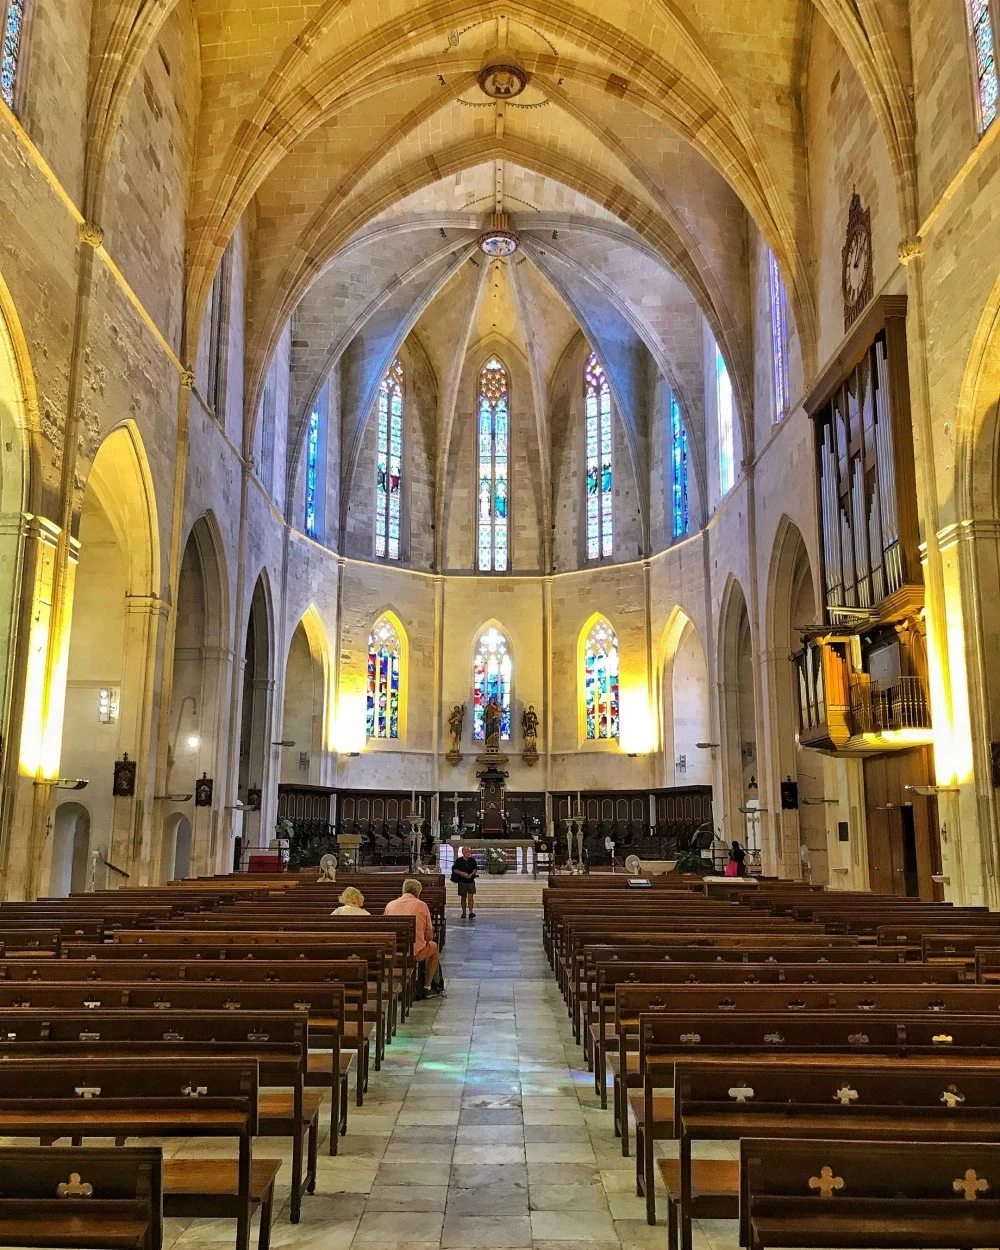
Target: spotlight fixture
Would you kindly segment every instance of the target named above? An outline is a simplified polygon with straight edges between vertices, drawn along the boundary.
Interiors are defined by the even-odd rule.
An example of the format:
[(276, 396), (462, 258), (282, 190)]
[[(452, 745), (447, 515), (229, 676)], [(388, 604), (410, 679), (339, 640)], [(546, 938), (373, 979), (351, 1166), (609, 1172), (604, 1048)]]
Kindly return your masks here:
[(296, 744), (295, 740), (280, 740), (272, 742), (272, 746), (276, 747), (289, 748), (294, 747)]
[(492, 259), (505, 258), (511, 256), (518, 248), (518, 235), (510, 229), (507, 213), (497, 212), (492, 214), (490, 228), (481, 235), (478, 241), (479, 248), (484, 254)]
[(35, 785), (51, 785), (53, 788), (77, 791), (86, 788), (89, 783), (89, 779), (58, 778), (51, 780), (36, 780)]
[(696, 742), (695, 745), (697, 749), (713, 749), (717, 748), (721, 745), (716, 742)]
[(157, 800), (161, 800), (173, 802), (187, 802), (193, 797), (192, 793), (166, 793), (168, 794), (156, 795), (153, 797)]

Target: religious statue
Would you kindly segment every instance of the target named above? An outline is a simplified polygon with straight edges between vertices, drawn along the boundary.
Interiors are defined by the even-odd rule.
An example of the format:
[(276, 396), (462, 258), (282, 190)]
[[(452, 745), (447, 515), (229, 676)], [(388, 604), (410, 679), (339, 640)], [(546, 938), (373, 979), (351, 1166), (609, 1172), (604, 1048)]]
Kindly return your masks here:
[(524, 740), (524, 750), (533, 752), (537, 750), (537, 735), (539, 720), (534, 704), (529, 704), (522, 713), (522, 728)]
[(534, 704), (528, 704), (522, 713), (521, 721), (524, 743), (522, 754), (523, 761), (530, 766), (538, 760), (537, 739), (539, 720)]
[(485, 745), (487, 751), (499, 751), (500, 743), (501, 727), (503, 712), (500, 704), (495, 698), (491, 698), (484, 711), (485, 735)]
[(450, 714), (448, 721), (451, 738), (451, 752), (459, 753), (461, 744), (466, 706), (465, 704), (459, 705), (455, 704)]

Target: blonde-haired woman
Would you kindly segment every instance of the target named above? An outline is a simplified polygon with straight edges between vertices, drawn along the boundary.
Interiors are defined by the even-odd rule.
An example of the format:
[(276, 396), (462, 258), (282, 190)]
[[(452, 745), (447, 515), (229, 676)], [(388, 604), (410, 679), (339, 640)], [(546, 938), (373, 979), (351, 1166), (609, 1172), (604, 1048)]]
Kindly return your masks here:
[(360, 890), (352, 886), (347, 886), (339, 897), (340, 906), (331, 913), (333, 916), (346, 915), (353, 915), (366, 916), (370, 914), (364, 907), (364, 897)]

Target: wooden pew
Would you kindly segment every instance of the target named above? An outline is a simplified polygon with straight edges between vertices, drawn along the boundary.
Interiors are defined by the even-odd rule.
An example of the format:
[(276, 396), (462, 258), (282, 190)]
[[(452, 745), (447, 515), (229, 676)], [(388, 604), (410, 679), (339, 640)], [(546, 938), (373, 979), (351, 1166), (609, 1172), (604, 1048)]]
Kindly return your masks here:
[(798, 987), (836, 987), (965, 985), (964, 970), (954, 966), (930, 966), (919, 964), (840, 964), (716, 963), (630, 962), (623, 960), (596, 963), (593, 998), (596, 1008), (590, 1011), (590, 1048), (596, 1088), (603, 1108), (607, 1106), (607, 1054), (612, 1048), (618, 1052), (616, 1075), (622, 1071), (623, 1054), (637, 1048), (638, 1011), (633, 1015), (624, 999), (616, 1008), (617, 986), (719, 987), (721, 997), (726, 997), (725, 988), (732, 986), (789, 987), (789, 998), (798, 997), (793, 991)]
[(674, 1111), (673, 1085), (675, 1065), (686, 1060), (721, 1057), (735, 1073), (741, 1063), (797, 1062), (823, 1059), (836, 1063), (849, 1055), (868, 1059), (891, 1055), (897, 1060), (920, 1056), (944, 1068), (961, 1062), (998, 1064), (1000, 1044), (995, 1020), (990, 1016), (930, 1013), (926, 1016), (856, 1013), (735, 1014), (722, 1012), (707, 1013), (644, 1014), (640, 1019), (638, 1066), (643, 1086), (640, 1098), (627, 1100), (635, 1113), (637, 1142), (636, 1167), (637, 1190), (646, 1197), (648, 1223), (655, 1223), (654, 1141), (673, 1137)]
[(155, 946), (255, 945), (266, 946), (284, 945), (315, 946), (323, 943), (349, 945), (356, 942), (359, 946), (392, 938), (396, 958), (390, 964), (389, 989), (390, 996), (388, 1037), (395, 1032), (397, 1021), (397, 1001), (401, 1006), (402, 1019), (408, 1007), (415, 969), (412, 953), (415, 939), (415, 919), (411, 916), (381, 918), (349, 917), (330, 918), (319, 931), (291, 923), (261, 929), (248, 923), (245, 927), (230, 928), (221, 921), (206, 920), (203, 927), (195, 930), (171, 928), (152, 930), (119, 931), (115, 934), (116, 944)]
[(833, 1064), (737, 1063), (734, 1067), (716, 1062), (677, 1062), (674, 1079), (674, 1137), (680, 1143), (677, 1160), (659, 1160), (659, 1169), (668, 1191), (669, 1250), (676, 1250), (678, 1225), (681, 1245), (690, 1250), (692, 1219), (696, 1215), (695, 1192), (718, 1213), (714, 1218), (737, 1218), (740, 1172), (735, 1160), (693, 1160), (693, 1143), (767, 1136), (786, 1139), (819, 1137), (858, 1140), (1000, 1142), (1000, 1066), (988, 1071), (965, 1063), (930, 1068), (902, 1059), (890, 1074), (885, 1067), (847, 1056)]
[[(256, 941), (253, 932), (240, 932), (245, 942), (218, 941), (218, 933), (208, 934), (202, 943), (156, 943), (69, 944), (64, 962), (85, 961), (90, 965), (106, 962), (141, 961), (153, 964), (168, 960), (193, 964), (202, 961), (214, 964), (218, 962), (268, 964), (327, 962), (331, 960), (357, 959), (366, 963), (374, 989), (373, 1009), (376, 1037), (375, 1069), (380, 1068), (385, 1046), (391, 1040), (389, 1036), (392, 998), (397, 992), (394, 968), (396, 937), (391, 934), (367, 934), (363, 940), (353, 941), (323, 936), (301, 943), (294, 936), (278, 937), (272, 945)], [(275, 970), (275, 979), (280, 979), (286, 974)], [(228, 971), (219, 974), (228, 978)]]
[(260, 1135), (292, 1137), (291, 1221), (299, 1222), (302, 1194), (315, 1192), (320, 1097), (305, 1089), (308, 1048), (308, 1018), (305, 1011), (288, 1012), (127, 1010), (64, 1010), (0, 1009), (0, 1059), (26, 1058), (106, 1060), (130, 1055), (154, 1064), (165, 1058), (219, 1058), (258, 1063), (261, 1085), (272, 1087), (258, 1098), (258, 1123)]
[(235, 1059), (223, 1060), (193, 1056), (136, 1057), (120, 1050), (112, 1059), (9, 1058), (0, 1064), (0, 1128), (6, 1137), (38, 1137), (51, 1142), (67, 1136), (77, 1143), (89, 1138), (212, 1138), (235, 1140), (239, 1152), (236, 1159), (200, 1157), (194, 1160), (165, 1160), (162, 1171), (164, 1214), (204, 1218), (235, 1218), (237, 1250), (247, 1250), (253, 1209), (261, 1208), (260, 1248), (266, 1250), (269, 1235), (274, 1183), (281, 1161), (252, 1158), (252, 1140), (258, 1129), (259, 1092), (256, 1065)]
[(63, 981), (50, 983), (36, 980), (24, 982), (0, 982), (0, 1011), (14, 1009), (89, 1011), (95, 1010), (258, 1011), (308, 1011), (310, 1047), (305, 1085), (330, 1089), (331, 1103), (329, 1154), (338, 1154), (339, 1137), (347, 1132), (348, 1081), (352, 1067), (357, 1069), (357, 1105), (363, 1104), (360, 1062), (355, 1063), (356, 1052), (342, 1049), (345, 1014), (343, 984), (330, 982), (286, 985), (267, 983), (196, 982), (174, 981), (168, 983)]
[(113, 1148), (31, 1148), (0, 1147), (0, 1244), (11, 1247), (68, 1246), (97, 1250), (112, 1246), (127, 1250), (162, 1250), (163, 1234), (162, 1155), (159, 1147)]
[(1000, 1244), (1000, 1148), (995, 1143), (879, 1142), (831, 1140), (777, 1140), (752, 1138), (741, 1141), (741, 1244), (762, 1250), (769, 1246), (901, 1247), (974, 1247)]

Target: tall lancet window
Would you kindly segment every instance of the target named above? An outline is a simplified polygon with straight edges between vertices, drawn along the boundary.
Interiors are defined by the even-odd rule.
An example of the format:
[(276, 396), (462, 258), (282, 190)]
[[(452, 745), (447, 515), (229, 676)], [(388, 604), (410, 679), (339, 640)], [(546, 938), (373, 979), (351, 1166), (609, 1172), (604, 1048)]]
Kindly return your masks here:
[(605, 372), (596, 355), (591, 353), (585, 367), (586, 469), (587, 558), (593, 560), (610, 557), (613, 549), (613, 479), (611, 395)]
[(495, 700), (501, 708), (501, 740), (509, 740), (511, 725), (511, 699), (512, 661), (505, 636), (494, 626), (489, 626), (480, 638), (474, 665), (474, 736), (476, 741), (484, 741), (486, 736), (485, 712), (488, 704)]
[(403, 366), (397, 357), (386, 374), (380, 386), (378, 402), (378, 430), (375, 509), (376, 513), (375, 552), (376, 556), (393, 560), (400, 560), (400, 538), (402, 471), (403, 379)]
[(506, 369), (496, 356), (487, 360), (480, 374), (478, 396), (478, 551), (477, 566), (480, 571), (507, 571), (509, 563), (509, 387)]
[(725, 496), (733, 487), (735, 480), (734, 422), (734, 401), (731, 381), (723, 355), (716, 344), (715, 351), (719, 479), (720, 495)]
[(976, 79), (976, 97), (979, 131), (981, 135), (990, 126), (997, 116), (1000, 87), (998, 83), (998, 51), (994, 14), (991, 10), (991, 0), (966, 0), (967, 14)]
[(367, 703), (367, 738), (395, 739), (399, 738), (399, 713), (401, 678), (401, 642), (395, 627), (387, 616), (382, 616), (375, 624), (369, 637)]
[(768, 249), (768, 271), (775, 409), (774, 421), (780, 421), (787, 415), (790, 397), (788, 351), (788, 318), (786, 289), (773, 253)]
[(583, 659), (584, 669), (584, 690), (587, 738), (592, 740), (619, 739), (619, 665), (618, 640), (609, 622), (601, 618), (595, 622), (586, 640)]
[(0, 96), (10, 109), (15, 110), (19, 61), (23, 51), (27, 0), (0, 0), (0, 16), (2, 23), (0, 30)]
[(319, 494), (318, 488), (319, 472), (320, 422), (319, 408), (314, 408), (310, 414), (307, 431), (306, 446), (305, 497), (305, 526), (307, 535), (313, 538), (318, 537)]
[(688, 458), (688, 445), (686, 432), (679, 403), (675, 394), (670, 392), (671, 451), (672, 473), (672, 532), (674, 538), (679, 538), (689, 532)]

